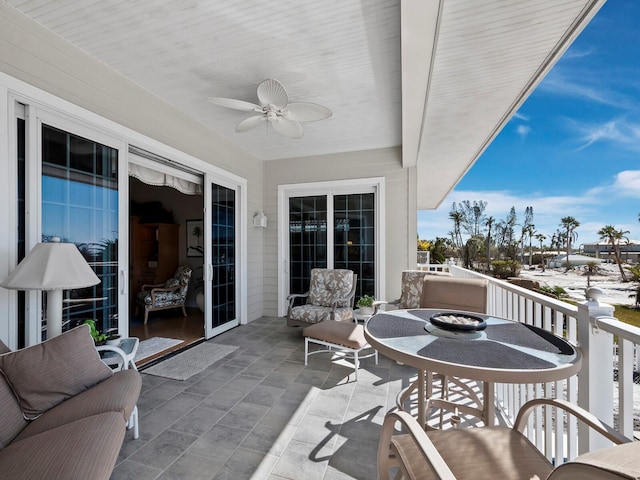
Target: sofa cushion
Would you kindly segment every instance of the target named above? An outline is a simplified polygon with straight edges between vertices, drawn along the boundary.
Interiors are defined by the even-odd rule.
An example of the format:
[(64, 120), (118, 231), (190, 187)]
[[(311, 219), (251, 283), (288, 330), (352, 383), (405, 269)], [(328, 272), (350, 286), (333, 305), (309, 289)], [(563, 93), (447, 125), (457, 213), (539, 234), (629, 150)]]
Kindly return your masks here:
[(0, 374), (0, 449), (5, 447), (8, 444), (27, 426), (28, 422), (24, 419), (17, 399), (10, 386), (4, 377)]
[(89, 389), (59, 404), (54, 408), (49, 410), (33, 421), (16, 436), (16, 441), (20, 440), (77, 420), (83, 418), (106, 412), (115, 412), (120, 414), (121, 421), (126, 424), (137, 402), (141, 388), (141, 375), (135, 370), (123, 370), (110, 377)]
[(48, 480), (52, 479), (79, 480), (106, 480), (110, 478), (123, 442), (126, 429), (120, 413), (110, 412), (85, 418), (30, 437), (20, 441), (15, 441), (0, 451), (0, 478), (11, 479)]
[(11, 386), (19, 401), (25, 419), (33, 419), (54, 406), (113, 375), (113, 371), (101, 361), (92, 339), (88, 325), (82, 325), (37, 345), (6, 354), (0, 356), (0, 369)]
[(0, 341), (0, 354), (11, 352), (10, 348), (1, 340)]

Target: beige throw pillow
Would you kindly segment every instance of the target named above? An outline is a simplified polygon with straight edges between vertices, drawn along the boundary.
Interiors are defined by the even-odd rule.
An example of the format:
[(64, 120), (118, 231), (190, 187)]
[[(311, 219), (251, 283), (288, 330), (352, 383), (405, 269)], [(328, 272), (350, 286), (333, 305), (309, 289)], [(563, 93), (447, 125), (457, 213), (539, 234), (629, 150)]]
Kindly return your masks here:
[(102, 362), (95, 348), (88, 325), (83, 325), (66, 332), (59, 336), (36, 345), (0, 356), (0, 369), (7, 380), (19, 401), (25, 419), (33, 419), (63, 401), (83, 391), (113, 375), (112, 370)]

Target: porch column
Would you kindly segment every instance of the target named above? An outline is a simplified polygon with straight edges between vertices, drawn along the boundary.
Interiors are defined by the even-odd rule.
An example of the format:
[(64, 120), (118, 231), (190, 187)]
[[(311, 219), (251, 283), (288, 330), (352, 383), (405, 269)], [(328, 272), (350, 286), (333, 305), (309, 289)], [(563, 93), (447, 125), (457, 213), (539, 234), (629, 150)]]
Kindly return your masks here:
[[(578, 404), (585, 409), (606, 423), (613, 426), (613, 366), (611, 361), (613, 353), (613, 335), (598, 328), (597, 318), (602, 316), (613, 317), (615, 308), (608, 304), (599, 302), (598, 298), (603, 294), (602, 290), (596, 287), (587, 288), (586, 296), (587, 300), (578, 304), (578, 342), (583, 354), (582, 368), (578, 376)], [(606, 447), (611, 446), (610, 442), (584, 425), (579, 423), (578, 436), (579, 454)]]

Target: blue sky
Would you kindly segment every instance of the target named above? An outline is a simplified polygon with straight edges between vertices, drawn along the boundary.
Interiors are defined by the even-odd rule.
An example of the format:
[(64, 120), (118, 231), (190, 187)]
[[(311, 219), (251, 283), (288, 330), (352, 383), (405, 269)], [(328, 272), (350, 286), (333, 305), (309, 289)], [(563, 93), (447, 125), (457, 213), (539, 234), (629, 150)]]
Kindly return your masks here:
[(418, 212), (418, 234), (421, 239), (448, 237), (453, 225), (447, 217), (453, 202), (481, 200), (488, 202), (485, 213), (499, 220), (504, 219), (513, 205), (521, 222), (526, 206), (533, 206), (533, 222), (538, 232), (550, 237), (559, 227), (561, 218), (570, 215), (579, 221), (577, 246), (582, 243), (598, 241), (597, 231), (608, 224), (630, 232), (627, 237), (640, 240), (640, 103), (640, 0), (609, 0), (601, 9), (506, 126), (437, 210)]

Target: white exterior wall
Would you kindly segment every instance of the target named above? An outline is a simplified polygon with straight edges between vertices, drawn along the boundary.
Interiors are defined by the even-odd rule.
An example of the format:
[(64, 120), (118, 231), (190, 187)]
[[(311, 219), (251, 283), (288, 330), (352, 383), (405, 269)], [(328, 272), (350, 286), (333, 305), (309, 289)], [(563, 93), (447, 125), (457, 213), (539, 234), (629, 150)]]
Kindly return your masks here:
[[(80, 121), (95, 125), (98, 130), (114, 121), (118, 135), (135, 139), (138, 146), (147, 147), (159, 144), (215, 166), (247, 181), (247, 210), (246, 221), (248, 254), (247, 277), (247, 320), (254, 320), (262, 315), (263, 273), (262, 253), (263, 231), (252, 226), (253, 213), (262, 210), (263, 192), (263, 164), (258, 160), (118, 73), (16, 11), (4, 2), (0, 3), (0, 163), (3, 172), (7, 172), (9, 164), (15, 157), (9, 149), (9, 124), (7, 95), (12, 92), (41, 101), (51, 95), (56, 108), (69, 103), (79, 107), (65, 112)], [(0, 278), (4, 279), (14, 267), (12, 253), (15, 249), (12, 239), (15, 233), (4, 227), (0, 232)], [(5, 193), (15, 191), (6, 173), (0, 180), (0, 191), (5, 192), (0, 209), (0, 223), (8, 227), (7, 220), (15, 217), (15, 199)], [(0, 339), (10, 338), (8, 322), (10, 312), (7, 291), (0, 288)]]
[(384, 177), (386, 197), (386, 224), (379, 227), (385, 232), (386, 253), (385, 278), (380, 280), (384, 281), (387, 299), (399, 298), (401, 285), (400, 274), (402, 270), (416, 268), (417, 213), (416, 208), (416, 177), (414, 168), (403, 169), (401, 165), (401, 148), (396, 148), (381, 149), (311, 157), (286, 159), (266, 162), (264, 167), (265, 183), (265, 214), (268, 218), (268, 226), (265, 230), (264, 255), (264, 314), (276, 316), (278, 308), (278, 186), (300, 183), (322, 182), (374, 177)]

